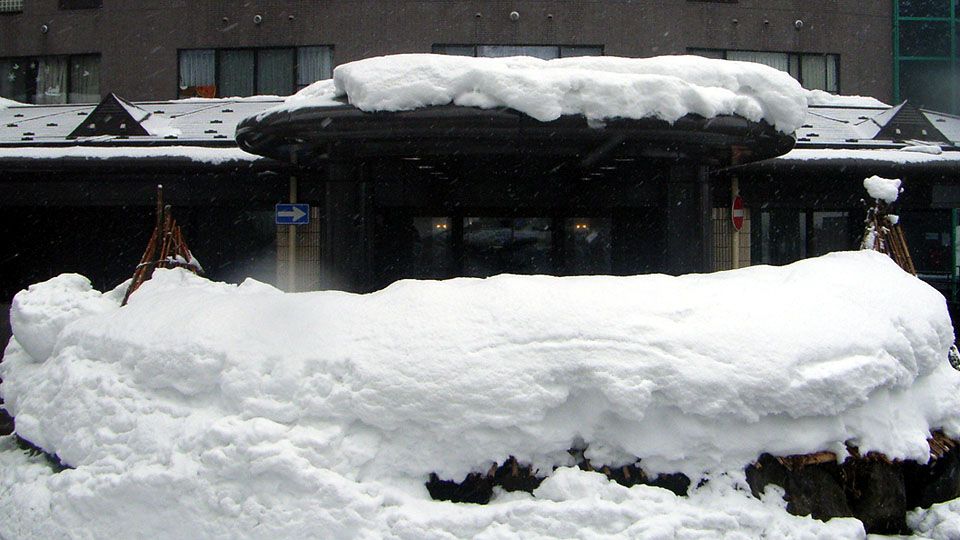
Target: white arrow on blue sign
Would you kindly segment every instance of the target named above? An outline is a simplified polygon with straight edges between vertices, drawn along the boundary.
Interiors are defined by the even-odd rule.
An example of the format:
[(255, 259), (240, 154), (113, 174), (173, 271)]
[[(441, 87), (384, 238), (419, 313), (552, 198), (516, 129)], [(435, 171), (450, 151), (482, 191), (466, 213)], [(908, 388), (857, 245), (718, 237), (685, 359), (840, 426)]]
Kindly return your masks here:
[(302, 225), (309, 224), (310, 208), (310, 204), (298, 204), (283, 203), (276, 204), (275, 223), (279, 225)]

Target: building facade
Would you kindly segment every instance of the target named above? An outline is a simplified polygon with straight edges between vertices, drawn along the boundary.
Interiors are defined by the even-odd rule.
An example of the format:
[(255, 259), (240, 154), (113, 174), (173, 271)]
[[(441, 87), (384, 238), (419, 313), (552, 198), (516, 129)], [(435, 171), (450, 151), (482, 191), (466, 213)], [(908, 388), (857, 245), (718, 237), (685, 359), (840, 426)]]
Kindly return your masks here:
[(545, 57), (592, 54), (638, 57), (690, 53), (763, 62), (790, 72), (808, 87), (847, 94), (871, 95), (885, 101), (893, 100), (893, 0), (865, 2), (854, 0), (647, 0), (521, 0), (336, 0), (204, 1), (168, 0), (148, 3), (135, 0), (0, 0), (0, 96), (28, 103), (94, 103), (111, 91), (132, 100), (239, 96), (257, 94), (289, 94), (311, 81), (329, 76), (333, 66), (369, 56), (418, 52), (489, 55), (525, 54)]

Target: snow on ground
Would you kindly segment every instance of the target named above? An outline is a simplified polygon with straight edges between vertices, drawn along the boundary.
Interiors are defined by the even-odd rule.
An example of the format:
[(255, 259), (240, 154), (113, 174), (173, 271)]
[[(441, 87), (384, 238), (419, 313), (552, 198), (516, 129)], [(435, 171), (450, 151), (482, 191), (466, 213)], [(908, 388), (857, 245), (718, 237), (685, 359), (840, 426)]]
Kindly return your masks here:
[(673, 122), (688, 114), (697, 114), (707, 118), (723, 115), (738, 115), (753, 121), (765, 120), (782, 132), (792, 133), (803, 124), (807, 106), (807, 93), (789, 74), (761, 64), (710, 59), (696, 56), (669, 56), (638, 59), (603, 56), (544, 60), (530, 57), (482, 58), (426, 54), (404, 54), (370, 58), (341, 65), (334, 70), (334, 83), (322, 81), (309, 86), (287, 100), (282, 109), (339, 104), (333, 98), (346, 96), (351, 104), (365, 111), (398, 111), (448, 104), (484, 108), (509, 107), (542, 121), (552, 121), (563, 115), (583, 115), (592, 122), (621, 117), (635, 119), (654, 117)]
[[(710, 275), (609, 277), (504, 276), (442, 281), (403, 281), (366, 296), (337, 292), (286, 294), (251, 279), (238, 286), (209, 282), (182, 270), (159, 271), (120, 309), (121, 288), (101, 295), (77, 275), (63, 275), (16, 295), (12, 309), (13, 339), (5, 352), (0, 389), (21, 435), (76, 468), (55, 475), (0, 440), (0, 537), (54, 538), (70, 534), (93, 537), (449, 538), (453, 537), (593, 537), (604, 534), (649, 538), (863, 538), (862, 525), (852, 518), (823, 522), (787, 515), (777, 491), (755, 501), (744, 486), (742, 468), (765, 451), (780, 455), (830, 449), (844, 455), (844, 441), (897, 458), (927, 459), (930, 429), (960, 436), (960, 375), (946, 361), (953, 334), (942, 296), (877, 252), (836, 253), (779, 268), (762, 266)], [(513, 455), (551, 475), (532, 495), (503, 493), (486, 507), (429, 501), (423, 482), (431, 471), (456, 480)], [(648, 473), (680, 471), (709, 481), (685, 499), (651, 486), (622, 487), (597, 474), (570, 469), (567, 448), (582, 438), (594, 463), (623, 464), (639, 456)]]

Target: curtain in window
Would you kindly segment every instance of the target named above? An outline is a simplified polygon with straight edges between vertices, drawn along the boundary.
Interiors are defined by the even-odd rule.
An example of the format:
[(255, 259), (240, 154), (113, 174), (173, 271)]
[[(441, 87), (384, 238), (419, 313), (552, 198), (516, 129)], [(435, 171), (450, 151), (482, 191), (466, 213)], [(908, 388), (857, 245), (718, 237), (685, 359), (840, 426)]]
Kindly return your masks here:
[(331, 78), (333, 66), (332, 47), (301, 47), (297, 49), (297, 89), (302, 88), (316, 81)]
[(255, 93), (254, 80), (254, 50), (225, 50), (220, 52), (219, 97), (251, 96)]
[(41, 104), (53, 104), (66, 103), (68, 94), (67, 83), (67, 71), (68, 63), (66, 57), (51, 56), (37, 59), (36, 93), (34, 103)]
[(553, 46), (525, 46), (503, 45), (491, 45), (487, 46), (477, 46), (477, 55), (481, 57), (500, 57), (523, 56), (530, 56), (547, 60), (559, 57), (559, 47)]
[(560, 58), (590, 56), (603, 56), (603, 48), (599, 46), (561, 46), (559, 54)]
[(100, 100), (100, 87), (99, 82), (100, 58), (96, 55), (71, 56), (70, 63), (70, 84), (68, 100), (71, 103), (94, 103)]
[(826, 56), (822, 55), (803, 55), (801, 58), (801, 74), (802, 78), (801, 82), (804, 87), (808, 89), (812, 89), (827, 90), (827, 75)]
[(264, 95), (288, 95), (292, 93), (294, 84), (294, 49), (262, 49), (257, 52), (257, 94)]
[(766, 65), (785, 72), (790, 72), (789, 55), (786, 53), (746, 51), (728, 51), (727, 55), (727, 59), (732, 60), (752, 62)]
[(826, 57), (827, 62), (826, 79), (826, 91), (834, 93), (839, 93), (839, 85), (838, 76), (839, 72), (838, 59), (838, 55), (831, 54)]
[(0, 97), (11, 99), (20, 102), (24, 103), (28, 102), (29, 93), (28, 61), (21, 59), (12, 59), (8, 60), (0, 60)]
[(469, 45), (433, 45), (432, 52), (436, 54), (440, 54), (462, 56), (468, 56), (472, 57), (477, 55), (475, 46)]
[(204, 50), (186, 50), (180, 52), (179, 97), (216, 97), (215, 70), (215, 51), (211, 49)]

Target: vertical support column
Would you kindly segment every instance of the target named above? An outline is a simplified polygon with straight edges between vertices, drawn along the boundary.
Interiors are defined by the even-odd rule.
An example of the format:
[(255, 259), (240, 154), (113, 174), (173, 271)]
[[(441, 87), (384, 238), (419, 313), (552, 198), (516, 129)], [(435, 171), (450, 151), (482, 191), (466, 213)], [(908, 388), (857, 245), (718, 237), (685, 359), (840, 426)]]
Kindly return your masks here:
[(363, 180), (361, 168), (357, 164), (346, 162), (331, 162), (328, 167), (328, 179), (326, 183), (325, 209), (324, 248), (322, 255), (321, 288), (360, 292), (364, 291), (368, 284), (370, 248), (371, 236), (368, 229), (372, 219), (367, 186)]
[[(731, 255), (732, 269), (736, 269), (740, 268), (740, 231), (735, 227), (731, 227), (731, 231), (732, 235), (731, 240)], [(733, 211), (732, 206), (733, 201), (739, 196), (739, 180), (737, 176), (731, 176), (731, 220)]]
[(710, 181), (709, 170), (706, 166), (700, 165), (697, 169), (697, 179), (699, 191), (699, 201), (698, 209), (701, 227), (699, 268), (695, 272), (712, 272), (714, 268), (713, 250), (714, 246), (713, 213), (712, 193)]
[[(287, 292), (297, 292), (297, 268), (298, 264), (297, 255), (297, 225), (288, 225), (288, 255)], [(289, 182), (289, 202), (296, 205), (298, 194), (298, 180), (296, 176), (291, 176)]]
[(712, 236), (713, 232), (712, 213), (712, 201), (708, 172), (705, 166), (682, 164), (675, 164), (670, 169), (666, 200), (666, 267), (668, 272), (675, 275), (696, 272), (707, 272), (712, 270)]

